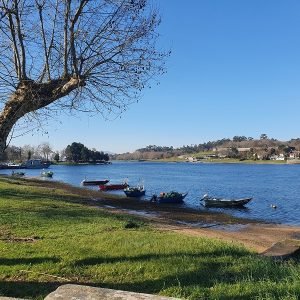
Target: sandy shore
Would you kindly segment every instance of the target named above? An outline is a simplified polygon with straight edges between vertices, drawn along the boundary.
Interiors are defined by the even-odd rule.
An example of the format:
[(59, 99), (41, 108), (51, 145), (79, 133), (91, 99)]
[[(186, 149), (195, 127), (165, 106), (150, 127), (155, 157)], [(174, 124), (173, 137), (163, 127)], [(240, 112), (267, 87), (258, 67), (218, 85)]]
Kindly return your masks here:
[(103, 200), (97, 200), (97, 205), (104, 209), (118, 213), (128, 213), (140, 216), (149, 220), (160, 230), (165, 230), (174, 231), (189, 235), (221, 239), (230, 242), (242, 244), (249, 249), (258, 253), (263, 252), (277, 242), (289, 239), (300, 239), (300, 227), (272, 224), (251, 220), (235, 218), (229, 215), (225, 214), (206, 211), (181, 208), (168, 205), (150, 204), (139, 201), (123, 199), (123, 200)]
[[(96, 191), (80, 188), (73, 187), (59, 182), (48, 182), (36, 180), (31, 180), (32, 185), (38, 185), (52, 189), (60, 188), (81, 196), (80, 202), (89, 205), (96, 206), (97, 208), (109, 211), (113, 213), (121, 213), (132, 214), (148, 220), (161, 230), (167, 230), (174, 231), (189, 235), (221, 239), (227, 241), (241, 244), (253, 251), (260, 253), (271, 247), (275, 243), (288, 239), (300, 240), (300, 227), (265, 223), (261, 221), (237, 218), (223, 213), (210, 212), (209, 210), (194, 209), (173, 205), (164, 205), (156, 203), (118, 196), (114, 196)], [(26, 185), (31, 184), (27, 180)]]

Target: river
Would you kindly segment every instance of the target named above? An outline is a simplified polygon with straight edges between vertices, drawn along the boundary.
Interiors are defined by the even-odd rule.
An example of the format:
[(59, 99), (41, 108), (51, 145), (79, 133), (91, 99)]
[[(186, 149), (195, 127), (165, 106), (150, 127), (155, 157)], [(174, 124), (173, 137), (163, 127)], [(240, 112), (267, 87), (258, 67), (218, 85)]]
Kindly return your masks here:
[[(84, 178), (91, 179), (108, 179), (112, 182), (120, 182), (127, 178), (130, 185), (135, 185), (143, 180), (146, 190), (145, 202), (154, 194), (158, 194), (163, 191), (167, 192), (173, 190), (180, 192), (189, 192), (183, 205), (201, 210), (207, 210), (201, 204), (200, 199), (206, 193), (213, 196), (233, 198), (254, 197), (245, 209), (215, 208), (208, 208), (212, 211), (221, 211), (238, 217), (263, 220), (269, 222), (300, 226), (300, 165), (278, 165), (256, 164), (182, 163), (147, 162), (122, 162), (116, 161), (109, 165), (80, 165), (76, 166), (52, 165), (49, 170), (54, 172), (53, 180), (65, 182), (78, 187)], [(25, 170), (28, 177), (39, 176), (41, 170)], [(12, 170), (1, 170), (2, 173), (10, 174)], [(276, 204), (276, 209), (271, 207)]]

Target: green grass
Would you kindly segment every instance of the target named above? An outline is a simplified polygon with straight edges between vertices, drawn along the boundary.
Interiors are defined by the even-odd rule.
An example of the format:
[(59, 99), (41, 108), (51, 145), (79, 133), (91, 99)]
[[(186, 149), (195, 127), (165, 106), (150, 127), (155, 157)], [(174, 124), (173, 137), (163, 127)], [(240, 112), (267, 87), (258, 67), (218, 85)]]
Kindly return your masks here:
[(300, 268), (297, 260), (285, 262), (274, 262), (268, 259), (262, 259), (240, 246), (215, 240), (193, 237), (157, 230), (142, 220), (131, 216), (111, 214), (96, 207), (90, 207), (77, 203), (81, 198), (57, 188), (26, 186), (23, 180), (10, 180), (1, 178), (0, 183), (0, 295), (7, 296), (40, 299), (60, 285), (66, 283), (74, 283), (139, 292), (158, 294), (189, 299), (299, 299), (300, 289)]

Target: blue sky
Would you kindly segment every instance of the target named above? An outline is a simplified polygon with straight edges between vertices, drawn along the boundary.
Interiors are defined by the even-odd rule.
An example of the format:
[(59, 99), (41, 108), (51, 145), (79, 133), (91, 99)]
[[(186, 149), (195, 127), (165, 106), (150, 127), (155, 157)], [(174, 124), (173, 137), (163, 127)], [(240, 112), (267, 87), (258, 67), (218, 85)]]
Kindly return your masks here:
[(43, 142), (49, 142), (55, 150), (61, 150), (74, 141), (83, 143), (88, 147), (120, 153), (130, 151), (152, 144), (175, 147), (242, 135), (258, 138), (262, 132), (271, 137), (286, 140), (300, 136), (298, 120), (300, 108), (300, 1), (292, 0), (243, 0), (151, 0), (159, 8), (162, 18), (162, 23), (159, 29), (160, 35), (160, 47), (173, 50), (167, 64), (168, 71), (160, 80), (160, 85), (154, 85), (150, 90), (144, 90), (140, 102), (129, 107), (128, 111), (114, 121), (105, 121), (100, 115), (92, 118), (83, 114), (76, 117), (61, 116), (58, 122), (50, 122), (47, 128), (49, 135), (31, 134), (12, 140), (13, 145), (33, 144), (37, 145)]

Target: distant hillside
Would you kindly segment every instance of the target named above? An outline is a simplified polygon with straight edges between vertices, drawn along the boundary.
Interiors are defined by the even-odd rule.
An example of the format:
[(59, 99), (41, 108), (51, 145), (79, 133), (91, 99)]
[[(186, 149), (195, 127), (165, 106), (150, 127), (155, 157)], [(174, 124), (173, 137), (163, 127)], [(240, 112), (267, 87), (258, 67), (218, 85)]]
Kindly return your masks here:
[(300, 151), (300, 138), (292, 139), (289, 141), (280, 141), (273, 138), (269, 138), (263, 133), (259, 139), (254, 139), (250, 137), (248, 138), (244, 136), (236, 136), (231, 139), (224, 139), (215, 141), (211, 141), (200, 144), (185, 145), (176, 149), (172, 146), (161, 146), (151, 145), (138, 149), (131, 153), (126, 153), (114, 155), (111, 158), (120, 160), (165, 159), (177, 157), (198, 155), (200, 157), (207, 154), (213, 157), (224, 157), (244, 159), (272, 159), (273, 157), (281, 155), (286, 158), (288, 157), (291, 152), (295, 153)]

